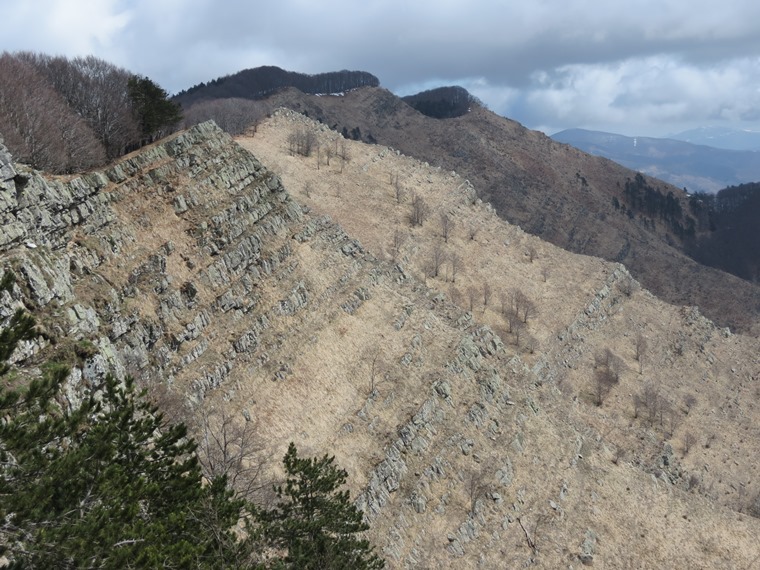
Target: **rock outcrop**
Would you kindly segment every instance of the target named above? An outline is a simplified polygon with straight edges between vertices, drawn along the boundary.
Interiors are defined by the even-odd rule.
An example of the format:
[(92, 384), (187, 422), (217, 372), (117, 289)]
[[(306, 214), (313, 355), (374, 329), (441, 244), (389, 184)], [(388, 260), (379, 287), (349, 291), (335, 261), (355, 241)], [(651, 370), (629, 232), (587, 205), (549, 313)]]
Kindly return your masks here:
[[(287, 193), (281, 179), (211, 123), (204, 123), (129, 156), (104, 170), (75, 177), (46, 177), (14, 162), (0, 147), (0, 268), (16, 277), (0, 294), (0, 325), (20, 306), (36, 314), (42, 335), (20, 347), (12, 359), (20, 374), (35, 375), (44, 359), (63, 360), (72, 366), (66, 394), (68, 405), (76, 406), (83, 390), (97, 389), (107, 374), (132, 375), (144, 386), (175, 397), (164, 400), (168, 412), (188, 420), (196, 411), (224, 411), (239, 422), (253, 422), (265, 449), (264, 471), (272, 473), (290, 440), (308, 454), (334, 453), (349, 473), (353, 494), (372, 527), (368, 534), (392, 567), (512, 567), (533, 564), (545, 567), (597, 563), (622, 566), (655, 560), (667, 566), (705, 566), (725, 559), (746, 565), (756, 521), (679, 490), (675, 455), (660, 446), (649, 470), (609, 460), (610, 448), (597, 423), (587, 422), (558, 388), (563, 370), (575, 371), (589, 354), (577, 345), (607, 329), (626, 299), (618, 284), (631, 278), (623, 267), (613, 265), (575, 313), (568, 308), (565, 326), (545, 343), (546, 353), (529, 357), (505, 343), (501, 336), (421, 279), (410, 260), (384, 261), (324, 213), (310, 213)], [(682, 352), (702, 344), (706, 355), (718, 335), (698, 314), (687, 313)], [(659, 528), (667, 515), (669, 531), (681, 538), (670, 545), (642, 532), (640, 551), (629, 552), (629, 529)], [(708, 532), (718, 541), (739, 545), (732, 551), (685, 549), (681, 543)]]

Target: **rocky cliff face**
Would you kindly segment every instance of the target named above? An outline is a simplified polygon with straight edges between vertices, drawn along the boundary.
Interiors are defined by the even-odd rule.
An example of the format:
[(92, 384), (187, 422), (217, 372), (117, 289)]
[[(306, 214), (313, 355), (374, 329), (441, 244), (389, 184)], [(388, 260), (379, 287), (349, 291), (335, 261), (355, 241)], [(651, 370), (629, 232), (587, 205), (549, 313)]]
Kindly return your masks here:
[[(68, 400), (74, 406), (82, 390), (97, 386), (107, 372), (135, 376), (144, 386), (159, 386), (183, 402), (181, 414), (222, 410), (239, 422), (253, 422), (273, 469), (291, 439), (304, 453), (332, 453), (349, 472), (353, 493), (372, 526), (370, 537), (393, 567), (511, 567), (527, 564), (553, 568), (597, 561), (608, 566), (706, 566), (751, 564), (757, 520), (718, 505), (705, 496), (685, 493), (677, 477), (615, 460), (608, 425), (597, 416), (589, 417), (564, 393), (561, 381), (577, 380), (601, 336), (621, 334), (618, 321), (637, 309), (617, 284), (631, 278), (623, 267), (587, 262), (596, 270), (563, 284), (565, 290), (588, 289), (563, 305), (548, 289), (542, 298), (562, 316), (561, 325), (535, 324), (543, 349), (534, 356), (512, 347), (486, 323), (491, 314), (472, 315), (421, 278), (412, 255), (396, 262), (377, 258), (378, 245), (358, 242), (324, 212), (299, 205), (284, 188), (281, 179), (212, 124), (203, 124), (132, 155), (105, 170), (73, 178), (49, 178), (13, 163), (5, 150), (0, 151), (0, 267), (15, 274), (17, 282), (0, 294), (0, 318), (5, 320), (21, 305), (36, 314), (45, 334), (19, 348), (13, 358), (20, 373), (33, 375), (46, 357), (71, 363)], [(684, 335), (682, 353), (701, 344), (706, 354), (730, 342), (696, 315)], [(365, 203), (381, 211), (354, 182), (354, 211), (357, 217)], [(366, 173), (394, 156), (389, 154), (352, 164)], [(425, 188), (436, 188), (440, 175), (425, 171)], [(452, 212), (485, 211), (485, 206), (452, 206)], [(489, 240), (505, 241), (498, 229), (488, 229)], [(638, 533), (641, 547), (631, 551), (630, 535)], [(742, 355), (751, 345), (740, 339), (734, 349)], [(672, 449), (664, 462), (675, 465)], [(673, 540), (661, 539), (666, 527)], [(647, 311), (665, 311), (655, 303)], [(510, 229), (512, 238), (528, 239)]]

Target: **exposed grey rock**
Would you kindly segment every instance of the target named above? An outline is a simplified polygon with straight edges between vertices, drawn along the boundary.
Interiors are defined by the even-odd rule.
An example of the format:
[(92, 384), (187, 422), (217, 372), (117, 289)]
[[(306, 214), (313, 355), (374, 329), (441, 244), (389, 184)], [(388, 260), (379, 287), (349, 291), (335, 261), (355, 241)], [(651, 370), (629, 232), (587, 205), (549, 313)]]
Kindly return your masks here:
[(597, 540), (596, 534), (592, 529), (587, 529), (583, 542), (581, 545), (580, 550), (579, 558), (584, 565), (592, 565), (594, 557)]

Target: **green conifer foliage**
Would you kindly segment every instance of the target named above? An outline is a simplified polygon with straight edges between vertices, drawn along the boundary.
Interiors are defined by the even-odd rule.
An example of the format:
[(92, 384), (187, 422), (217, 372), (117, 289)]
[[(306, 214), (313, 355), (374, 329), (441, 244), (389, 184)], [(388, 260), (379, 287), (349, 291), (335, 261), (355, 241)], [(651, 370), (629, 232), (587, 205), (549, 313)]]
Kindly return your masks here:
[(24, 391), (0, 391), (0, 414), (7, 419), (0, 424), (0, 547), (12, 561), (12, 567), (57, 568), (226, 568), (235, 552), (236, 538), (230, 529), (238, 522), (243, 502), (233, 500), (223, 478), (204, 486), (194, 447), (183, 425), (166, 425), (155, 408), (138, 398), (130, 381), (123, 386), (110, 376), (98, 397), (89, 397), (82, 405), (71, 411), (62, 400), (61, 386), (69, 371), (61, 365), (49, 365), (42, 379), (32, 381)]
[(264, 540), (270, 547), (287, 553), (284, 559), (276, 561), (273, 567), (308, 569), (375, 569), (384, 567), (384, 562), (373, 553), (368, 541), (357, 536), (370, 527), (363, 522), (361, 513), (350, 501), (349, 492), (337, 490), (346, 483), (347, 473), (334, 464), (334, 457), (310, 458), (299, 458), (295, 445), (291, 443), (284, 458), (284, 465), (287, 477), (284, 485), (274, 488), (279, 501), (274, 509), (255, 513), (262, 526)]

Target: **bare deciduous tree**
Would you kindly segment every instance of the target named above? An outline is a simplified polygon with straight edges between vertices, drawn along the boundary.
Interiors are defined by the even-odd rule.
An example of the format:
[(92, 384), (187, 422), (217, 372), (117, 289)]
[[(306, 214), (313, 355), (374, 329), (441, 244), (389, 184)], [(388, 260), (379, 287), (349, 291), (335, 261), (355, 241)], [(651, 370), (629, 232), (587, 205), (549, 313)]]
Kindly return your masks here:
[(479, 292), (476, 287), (470, 285), (467, 289), (467, 296), (469, 304), (469, 311), (472, 313), (474, 310), (475, 302), (479, 295)]
[(634, 341), (635, 358), (639, 364), (639, 374), (643, 374), (643, 358), (648, 348), (648, 344), (647, 340), (641, 332), (639, 332), (636, 337)]
[(262, 480), (263, 469), (270, 458), (264, 455), (265, 446), (258, 436), (255, 423), (244, 418), (236, 419), (224, 410), (218, 412), (203, 410), (197, 414), (196, 425), (198, 446), (197, 455), (205, 476), (210, 479), (226, 475), (228, 483), (238, 496), (249, 500), (258, 492), (268, 488), (270, 483)]
[(407, 237), (404, 233), (397, 229), (394, 232), (391, 245), (391, 251), (392, 259), (396, 261), (401, 253), (401, 249), (405, 242)]
[(488, 487), (484, 473), (481, 469), (480, 471), (471, 471), (466, 480), (466, 486), (469, 502), (469, 514), (475, 515), (476, 505), (479, 499), (487, 492)]
[(441, 234), (444, 239), (444, 242), (448, 243), (449, 238), (454, 225), (453, 221), (447, 213), (443, 212), (440, 214)]
[(461, 259), (459, 255), (454, 253), (449, 257), (451, 268), (451, 282), (454, 283), (457, 275), (460, 269), (462, 264)]
[(337, 149), (337, 153), (341, 161), (341, 165), (340, 172), (343, 173), (344, 169), (346, 163), (350, 162), (351, 156), (346, 140), (344, 138), (340, 138), (340, 142), (338, 143), (336, 142)]
[(318, 147), (316, 137), (314, 133), (302, 125), (293, 129), (288, 135), (287, 139), (290, 155), (297, 154), (306, 157), (310, 157), (316, 145), (317, 149)]
[(692, 394), (686, 394), (683, 399), (684, 404), (686, 407), (686, 413), (689, 414), (694, 406), (695, 406), (697, 402), (697, 398)]
[(213, 120), (222, 129), (232, 135), (241, 134), (254, 127), (257, 122), (265, 117), (265, 108), (260, 102), (247, 99), (235, 98), (222, 98), (197, 102), (184, 111), (184, 118), (183, 123), (186, 128), (208, 120)]
[(601, 406), (605, 398), (614, 385), (618, 384), (622, 367), (622, 362), (608, 347), (595, 355), (594, 386), (594, 392), (595, 402), (597, 406)]
[(330, 166), (330, 161), (332, 157), (333, 157), (335, 153), (333, 145), (329, 144), (324, 145), (323, 149), (323, 153), (325, 157), (327, 167), (328, 166)]
[(430, 254), (430, 258), (428, 270), (428, 276), (436, 279), (439, 275), (441, 266), (442, 266), (445, 259), (445, 254), (440, 244), (436, 243), (433, 248)]
[(487, 282), (483, 284), (483, 291), (482, 289), (483, 297), (483, 302), (484, 308), (488, 306), (490, 302), (492, 294), (492, 289), (489, 283)]
[(412, 197), (412, 209), (410, 217), (410, 222), (413, 227), (422, 226), (427, 216), (428, 210), (427, 206), (423, 198), (415, 192)]

